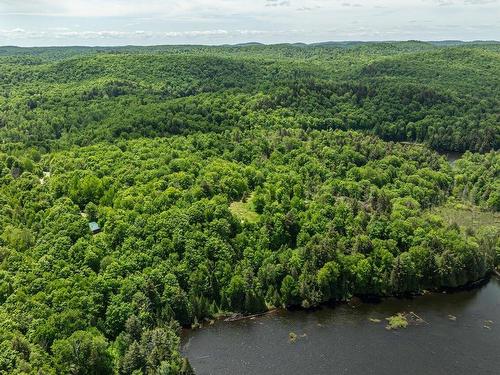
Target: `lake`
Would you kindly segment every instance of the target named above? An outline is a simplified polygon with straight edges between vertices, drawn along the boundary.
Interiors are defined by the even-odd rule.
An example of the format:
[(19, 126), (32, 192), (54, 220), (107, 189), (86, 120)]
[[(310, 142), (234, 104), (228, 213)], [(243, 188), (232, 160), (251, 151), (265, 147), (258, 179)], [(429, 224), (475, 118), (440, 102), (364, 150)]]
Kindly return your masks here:
[[(500, 374), (500, 281), (493, 277), (489, 283), (477, 289), (446, 294), (430, 294), (409, 299), (389, 298), (378, 304), (339, 305), (335, 307), (326, 307), (313, 311), (280, 311), (253, 319), (234, 322), (217, 321), (214, 325), (198, 330), (184, 332), (182, 350), (189, 359), (197, 375), (280, 374), (288, 375), (365, 374), (432, 374), (475, 375)], [(426, 321), (400, 330), (387, 330), (385, 318), (399, 312), (413, 312)], [(288, 338), (291, 331), (298, 336), (293, 344)], [(374, 323), (369, 319), (380, 319), (381, 323)]]

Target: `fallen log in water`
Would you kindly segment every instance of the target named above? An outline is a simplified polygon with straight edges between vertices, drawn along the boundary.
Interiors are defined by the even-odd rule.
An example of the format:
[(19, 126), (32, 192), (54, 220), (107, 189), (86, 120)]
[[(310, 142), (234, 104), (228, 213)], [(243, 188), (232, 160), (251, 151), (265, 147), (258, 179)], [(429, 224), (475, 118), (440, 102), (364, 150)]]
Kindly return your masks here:
[(264, 312), (250, 315), (244, 315), (240, 313), (237, 313), (230, 316), (224, 319), (225, 322), (233, 322), (243, 320), (250, 319), (266, 315), (271, 313), (277, 311), (277, 309), (273, 309)]

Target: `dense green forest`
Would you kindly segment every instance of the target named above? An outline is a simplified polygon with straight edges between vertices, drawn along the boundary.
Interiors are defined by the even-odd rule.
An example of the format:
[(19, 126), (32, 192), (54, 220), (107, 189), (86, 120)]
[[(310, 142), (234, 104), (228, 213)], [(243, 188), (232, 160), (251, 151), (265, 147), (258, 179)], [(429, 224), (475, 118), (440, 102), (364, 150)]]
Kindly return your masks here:
[[(438, 209), (459, 204), (495, 213), (500, 211), (500, 47), (496, 43), (335, 43), (315, 45), (256, 45), (216, 47), (176, 46), (105, 48), (0, 48), (0, 373), (35, 374), (192, 374), (191, 366), (179, 353), (180, 329), (226, 313), (257, 313), (273, 307), (314, 307), (326, 302), (349, 300), (353, 296), (388, 296), (459, 287), (488, 276), (500, 262), (500, 224), (493, 222), (475, 228), (448, 222)], [(435, 151), (466, 152), (453, 164)], [(97, 222), (102, 230), (93, 234), (89, 229), (89, 222)]]
[(191, 133), (198, 131), (221, 131), (236, 127), (243, 130), (257, 126), (269, 128), (335, 129), (368, 131), (387, 140), (425, 143), (438, 150), (486, 152), (499, 147), (500, 141), (498, 88), (500, 84), (500, 48), (498, 44), (467, 45), (446, 48), (415, 42), (414, 43), (362, 45), (342, 49), (338, 45), (305, 47), (277, 46), (165, 48), (108, 50), (68, 49), (43, 49), (36, 54), (21, 54), (14, 48), (11, 55), (0, 54), (0, 136), (8, 142), (16, 142), (46, 150), (74, 144), (87, 145), (101, 141)]

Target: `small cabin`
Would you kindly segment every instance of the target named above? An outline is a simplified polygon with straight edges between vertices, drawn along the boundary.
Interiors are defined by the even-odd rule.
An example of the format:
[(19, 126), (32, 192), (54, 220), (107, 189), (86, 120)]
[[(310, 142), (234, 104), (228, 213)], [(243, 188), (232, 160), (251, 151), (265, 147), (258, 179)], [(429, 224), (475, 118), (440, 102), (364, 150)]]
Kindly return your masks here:
[(89, 224), (89, 228), (92, 234), (94, 234), (94, 235), (100, 232), (101, 230), (100, 226), (95, 222), (90, 222)]

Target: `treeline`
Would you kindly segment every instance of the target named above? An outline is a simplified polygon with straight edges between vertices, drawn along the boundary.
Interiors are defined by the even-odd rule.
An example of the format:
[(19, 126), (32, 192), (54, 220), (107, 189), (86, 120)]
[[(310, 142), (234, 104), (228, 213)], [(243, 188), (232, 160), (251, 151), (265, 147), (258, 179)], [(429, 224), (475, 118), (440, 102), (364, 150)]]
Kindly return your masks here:
[(456, 172), (453, 191), (456, 196), (488, 210), (500, 211), (500, 152), (492, 152), (483, 155), (467, 152), (463, 157), (456, 162)]
[(77, 56), (108, 53), (135, 54), (157, 54), (161, 53), (178, 54), (202, 54), (235, 55), (249, 57), (273, 57), (300, 59), (320, 58), (337, 54), (350, 54), (354, 52), (359, 56), (366, 55), (392, 55), (427, 51), (441, 49), (446, 47), (453, 48), (457, 47), (472, 48), (484, 50), (500, 51), (500, 43), (494, 41), (486, 42), (463, 42), (459, 41), (429, 42), (416, 41), (396, 42), (358, 42), (349, 41), (345, 42), (329, 42), (309, 44), (300, 43), (267, 45), (258, 43), (248, 43), (236, 45), (213, 46), (197, 45), (170, 45), (144, 46), (98, 47), (34, 47), (30, 48), (6, 46), (0, 48), (0, 57), (23, 57), (45, 61), (55, 61)]
[[(446, 160), (426, 148), (385, 143), (374, 137), (351, 132), (290, 129), (242, 131), (235, 129), (223, 132), (106, 143), (42, 155), (0, 156), (0, 225), (0, 317), (0, 369), (5, 372), (26, 373), (124, 373), (190, 374), (190, 366), (179, 354), (178, 325), (187, 326), (224, 311), (259, 312), (273, 306), (316, 306), (329, 300), (346, 300), (355, 295), (388, 295), (414, 293), (426, 289), (460, 286), (485, 276), (499, 260), (499, 227), (486, 227), (476, 233), (449, 225), (426, 210), (445, 201), (458, 182)], [(96, 220), (103, 229), (98, 235), (90, 235), (88, 223)], [(245, 210), (236, 212), (231, 208), (233, 202), (243, 202)]]

